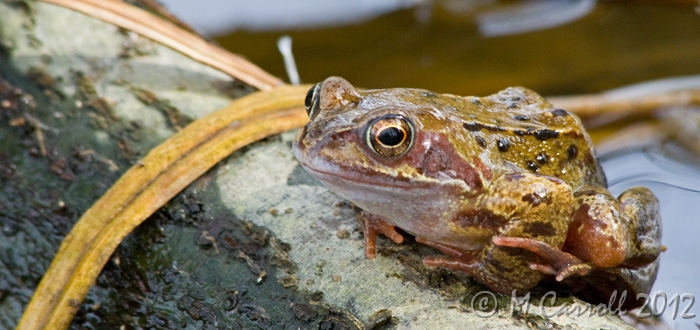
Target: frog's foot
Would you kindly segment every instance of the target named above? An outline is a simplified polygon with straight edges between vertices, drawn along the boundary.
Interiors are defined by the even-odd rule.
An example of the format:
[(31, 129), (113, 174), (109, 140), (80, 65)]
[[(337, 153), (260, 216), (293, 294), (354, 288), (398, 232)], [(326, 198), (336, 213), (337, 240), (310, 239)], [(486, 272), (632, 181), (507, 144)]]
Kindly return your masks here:
[(380, 233), (387, 237), (396, 243), (403, 243), (403, 236), (396, 231), (395, 226), (388, 223), (387, 222), (376, 217), (365, 213), (362, 217), (363, 223), (363, 231), (365, 242), (365, 253), (367, 258), (371, 259), (376, 256), (376, 239), (377, 233)]
[(589, 263), (585, 263), (576, 256), (560, 250), (544, 242), (529, 238), (509, 237), (494, 237), (492, 240), (495, 245), (502, 246), (525, 249), (534, 253), (545, 260), (546, 264), (538, 264), (534, 263), (530, 264), (530, 268), (541, 272), (548, 275), (555, 275), (555, 280), (560, 281), (573, 275), (585, 276), (595, 267)]
[(478, 251), (473, 251), (465, 250), (442, 244), (426, 240), (420, 237), (416, 237), (416, 242), (430, 246), (450, 256), (451, 257), (427, 257), (423, 259), (423, 264), (432, 267), (439, 267), (462, 271), (468, 274), (475, 275), (480, 265), (477, 261)]

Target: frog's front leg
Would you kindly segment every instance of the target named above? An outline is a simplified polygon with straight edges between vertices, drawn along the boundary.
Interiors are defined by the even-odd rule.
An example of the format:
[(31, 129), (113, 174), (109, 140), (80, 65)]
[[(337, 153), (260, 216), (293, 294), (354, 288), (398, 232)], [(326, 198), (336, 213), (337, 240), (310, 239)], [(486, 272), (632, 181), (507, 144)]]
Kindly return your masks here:
[(367, 258), (371, 259), (376, 256), (376, 237), (379, 232), (393, 241), (398, 244), (403, 242), (403, 236), (395, 230), (395, 226), (385, 221), (379, 217), (371, 214), (365, 211), (359, 212), (359, 218), (361, 222), (362, 226), (365, 243), (365, 253)]
[(468, 236), (477, 229), (493, 230), (493, 238), (487, 238), (482, 249), (475, 251), (467, 251), (418, 237), (417, 241), (438, 249), (451, 257), (423, 259), (425, 265), (442, 267), (464, 271), (494, 290), (503, 293), (510, 293), (514, 290), (526, 290), (536, 285), (545, 275), (538, 269), (531, 269), (530, 264), (542, 264), (543, 260), (537, 254), (519, 247), (511, 247), (494, 244), (500, 238), (508, 239), (512, 238), (538, 242), (554, 250), (560, 250), (566, 240), (573, 203), (573, 194), (570, 187), (567, 183), (556, 178), (526, 173), (506, 174), (496, 179), (476, 203), (465, 205), (461, 217), (451, 220), (454, 234)]

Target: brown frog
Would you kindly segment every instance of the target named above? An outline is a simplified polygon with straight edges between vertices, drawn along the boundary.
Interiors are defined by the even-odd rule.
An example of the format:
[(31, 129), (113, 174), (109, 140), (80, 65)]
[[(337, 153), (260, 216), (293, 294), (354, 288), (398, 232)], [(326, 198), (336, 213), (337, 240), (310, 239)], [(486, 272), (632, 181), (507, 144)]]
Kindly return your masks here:
[[(304, 168), (331, 190), (361, 207), (366, 256), (375, 257), (375, 237), (379, 232), (397, 243), (404, 241), (395, 226), (416, 237), (416, 241), (438, 249), (448, 256), (424, 258), (423, 264), (464, 271), (497, 292), (509, 294), (514, 290), (520, 293), (535, 286), (547, 276), (566, 283), (590, 299), (606, 302), (614, 290), (628, 290), (628, 296), (649, 291), (657, 274), (661, 232), (658, 201), (649, 189), (642, 187), (631, 188), (615, 198), (609, 193), (605, 176), (597, 161), (590, 139), (576, 116), (564, 110), (555, 108), (536, 93), (521, 87), (509, 88), (488, 97), (466, 97), (435, 93), (427, 90), (402, 88), (359, 91), (341, 77), (331, 77), (310, 89), (305, 101), (310, 121), (301, 132), (293, 147), (294, 154)], [(624, 304), (631, 307), (641, 302), (631, 298)]]

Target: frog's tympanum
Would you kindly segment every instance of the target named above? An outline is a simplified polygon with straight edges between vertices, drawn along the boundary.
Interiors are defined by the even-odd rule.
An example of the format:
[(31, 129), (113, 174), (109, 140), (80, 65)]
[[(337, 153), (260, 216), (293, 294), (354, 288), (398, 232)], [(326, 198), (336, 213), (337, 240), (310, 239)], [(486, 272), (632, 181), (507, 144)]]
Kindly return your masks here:
[(331, 77), (313, 87), (306, 97), (306, 109), (310, 118), (294, 145), (294, 154), (304, 168), (331, 190), (361, 208), (366, 257), (375, 258), (375, 239), (378, 232), (399, 244), (404, 239), (395, 227), (415, 236), (416, 241), (439, 250), (447, 256), (424, 258), (423, 264), (464, 271), (497, 292), (509, 294), (514, 290), (521, 293), (533, 287), (546, 277), (567, 283), (584, 298), (607, 302), (614, 290), (628, 290), (625, 305), (632, 306), (644, 302), (635, 300), (636, 293), (649, 291), (657, 273), (661, 231), (658, 202), (650, 190), (643, 187), (630, 188), (615, 199), (608, 190), (605, 176), (598, 163), (589, 137), (576, 116), (564, 110), (555, 108), (536, 93), (520, 87), (509, 88), (488, 97), (462, 97), (423, 90), (398, 88), (359, 91), (342, 78)]

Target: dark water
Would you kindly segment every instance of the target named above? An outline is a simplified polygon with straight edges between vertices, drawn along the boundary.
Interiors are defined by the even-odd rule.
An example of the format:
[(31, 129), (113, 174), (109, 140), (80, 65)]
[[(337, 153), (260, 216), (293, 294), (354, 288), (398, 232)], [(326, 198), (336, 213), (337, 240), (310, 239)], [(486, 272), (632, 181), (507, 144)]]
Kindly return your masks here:
[[(691, 2), (687, 5), (665, 5), (643, 2), (635, 4), (601, 3), (581, 19), (553, 28), (526, 33), (489, 37), (482, 36), (478, 22), (487, 14), (503, 8), (496, 6), (484, 6), (480, 10), (455, 13), (440, 5), (426, 8), (400, 10), (362, 23), (332, 27), (252, 33), (241, 30), (215, 37), (225, 47), (248, 58), (266, 70), (286, 79), (282, 61), (275, 42), (282, 34), (293, 37), (293, 49), (302, 80), (309, 83), (319, 81), (330, 75), (341, 75), (355, 85), (370, 88), (399, 87), (417, 87), (463, 95), (481, 95), (495, 92), (506, 86), (519, 85), (528, 87), (546, 95), (594, 92), (642, 81), (700, 72), (700, 42), (700, 20)], [(560, 15), (553, 11), (550, 16)]]

